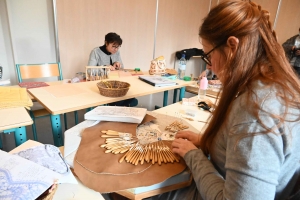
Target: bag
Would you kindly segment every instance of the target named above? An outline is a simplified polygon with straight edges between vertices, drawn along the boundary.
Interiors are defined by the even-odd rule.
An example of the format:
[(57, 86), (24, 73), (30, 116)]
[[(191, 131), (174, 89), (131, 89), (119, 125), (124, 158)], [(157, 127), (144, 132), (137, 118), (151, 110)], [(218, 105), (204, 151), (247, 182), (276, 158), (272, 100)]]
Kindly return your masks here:
[(182, 56), (182, 54), (185, 54), (185, 59), (188, 60), (192, 57), (195, 56), (203, 56), (204, 53), (202, 49), (192, 48), (190, 49), (184, 49), (180, 51), (177, 51), (175, 54), (177, 59), (179, 60)]
[(165, 58), (162, 56), (159, 57), (151, 61), (149, 72), (150, 75), (157, 74), (165, 74), (166, 72), (166, 65)]

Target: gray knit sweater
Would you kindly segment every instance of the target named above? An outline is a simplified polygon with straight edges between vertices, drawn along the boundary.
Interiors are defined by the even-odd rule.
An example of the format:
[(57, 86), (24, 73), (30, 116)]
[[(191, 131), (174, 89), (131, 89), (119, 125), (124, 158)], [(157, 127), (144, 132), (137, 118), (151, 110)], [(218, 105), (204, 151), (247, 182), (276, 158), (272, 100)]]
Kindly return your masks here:
[[(272, 200), (274, 199), (283, 200), (290, 196), (296, 182), (300, 177), (300, 122), (287, 122), (300, 116), (300, 110), (289, 108), (290, 115), (287, 116), (287, 121), (280, 127), (275, 130), (277, 134), (271, 133), (261, 135), (253, 136), (252, 133), (258, 133), (265, 129), (258, 123), (258, 119), (249, 113), (246, 108), (250, 106), (246, 102), (247, 94), (245, 93), (235, 99), (226, 124), (217, 134), (213, 141), (213, 147), (210, 153), (210, 160), (206, 157), (200, 149), (189, 151), (184, 157), (187, 165), (192, 173), (194, 182), (189, 187), (157, 196), (151, 199), (167, 200), (182, 199), (188, 200), (209, 199), (250, 200)], [(261, 106), (260, 116), (262, 120), (268, 127), (272, 127), (278, 123), (277, 120), (262, 110), (264, 110), (278, 115), (282, 115), (284, 108), (277, 97), (276, 89), (272, 87), (265, 87), (258, 81), (255, 91)], [(240, 136), (246, 135), (250, 136), (239, 140)]]
[(117, 62), (121, 63), (121, 68), (124, 68), (124, 66), (121, 59), (120, 52), (118, 51), (114, 54), (108, 55), (103, 52), (98, 46), (91, 51), (88, 63), (88, 66), (102, 66), (106, 65), (106, 66), (110, 65), (110, 58), (112, 59), (112, 63)]
[[(213, 148), (210, 153), (211, 161), (207, 159), (201, 150), (194, 150), (187, 153), (184, 158), (193, 175), (197, 190), (192, 191), (195, 197), (206, 199), (222, 199), (257, 200), (286, 199), (291, 193), (300, 175), (300, 122), (285, 122), (285, 124), (275, 130), (277, 134), (272, 133), (254, 136), (250, 136), (265, 129), (258, 122), (258, 120), (247, 111), (246, 94), (242, 94), (235, 101), (226, 124), (216, 136), (213, 142)], [(278, 115), (282, 115), (284, 109), (277, 97), (276, 89), (269, 87), (265, 87), (258, 81), (255, 90), (262, 109), (260, 112), (261, 119), (268, 127), (272, 127), (278, 123), (274, 118), (262, 110), (264, 110)], [(286, 119), (295, 119), (300, 115), (299, 110), (289, 108), (290, 115)], [(250, 135), (238, 142), (242, 135)]]

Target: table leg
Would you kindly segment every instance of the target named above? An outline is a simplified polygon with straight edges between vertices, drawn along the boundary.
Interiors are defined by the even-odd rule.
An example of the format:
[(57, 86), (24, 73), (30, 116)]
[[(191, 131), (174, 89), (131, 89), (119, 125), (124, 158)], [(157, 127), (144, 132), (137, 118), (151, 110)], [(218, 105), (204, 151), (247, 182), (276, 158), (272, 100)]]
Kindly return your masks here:
[(16, 146), (18, 146), (27, 141), (26, 129), (23, 125), (23, 127), (14, 128), (2, 131), (5, 133), (9, 133), (14, 132), (15, 138), (15, 142)]
[(164, 91), (164, 96), (163, 103), (163, 107), (167, 106), (168, 104), (168, 91)]
[(91, 108), (88, 108), (87, 107), (86, 112), (88, 112), (94, 109), (94, 107), (89, 107)]
[(75, 125), (79, 124), (78, 123), (78, 111), (74, 111), (75, 119)]
[[(3, 147), (1, 135), (0, 136), (0, 149), (3, 149)], [(0, 135), (2, 133), (0, 130)]]
[(50, 117), (51, 121), (53, 137), (54, 141), (54, 145), (58, 147), (63, 146), (63, 142), (62, 129), (61, 124), (60, 115), (51, 115)]
[(62, 115), (64, 116), (64, 120), (65, 130), (69, 129), (67, 127), (67, 114), (65, 113)]
[(173, 103), (176, 103), (177, 99), (177, 89), (174, 89), (173, 98)]
[(183, 97), (184, 99), (185, 94), (185, 87), (184, 87), (180, 88), (179, 102), (180, 100), (181, 102)]

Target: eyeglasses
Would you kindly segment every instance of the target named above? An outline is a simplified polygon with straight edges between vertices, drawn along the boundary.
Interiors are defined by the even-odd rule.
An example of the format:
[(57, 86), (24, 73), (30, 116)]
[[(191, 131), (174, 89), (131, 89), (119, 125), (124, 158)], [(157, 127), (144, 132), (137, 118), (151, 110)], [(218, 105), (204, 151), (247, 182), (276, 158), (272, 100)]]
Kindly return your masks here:
[(112, 48), (117, 49), (118, 49), (122, 46), (112, 46)]
[(207, 53), (203, 53), (203, 55), (201, 55), (202, 60), (207, 64), (211, 66), (212, 64), (211, 63), (209, 54), (215, 50), (215, 49), (219, 47), (224, 43), (222, 43), (216, 46), (211, 50)]

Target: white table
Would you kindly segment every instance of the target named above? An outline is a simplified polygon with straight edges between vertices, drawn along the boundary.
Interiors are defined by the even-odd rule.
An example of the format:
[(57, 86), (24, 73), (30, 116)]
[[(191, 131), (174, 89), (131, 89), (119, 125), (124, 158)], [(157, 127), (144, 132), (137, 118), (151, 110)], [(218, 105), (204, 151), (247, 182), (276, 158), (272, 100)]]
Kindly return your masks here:
[[(205, 127), (207, 120), (210, 116), (211, 114), (210, 112), (199, 109), (197, 105), (182, 105), (182, 102), (179, 102), (172, 104), (162, 108), (156, 110), (153, 112), (159, 112), (157, 113), (164, 114), (183, 118), (185, 120), (201, 133), (202, 133)], [(214, 103), (216, 99), (209, 97), (205, 97)], [(197, 98), (196, 95), (195, 97), (191, 97), (193, 98)], [(186, 119), (189, 118), (190, 120)]]

